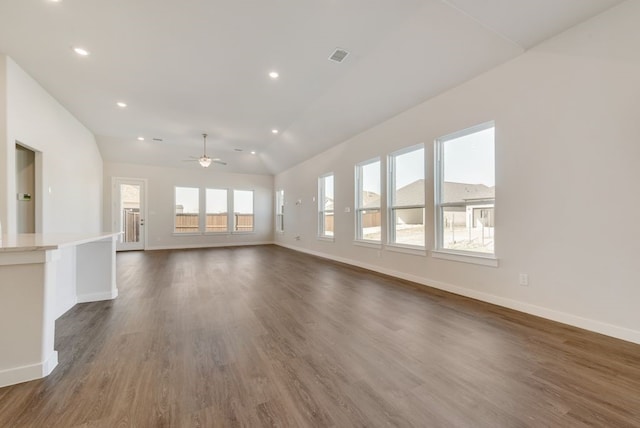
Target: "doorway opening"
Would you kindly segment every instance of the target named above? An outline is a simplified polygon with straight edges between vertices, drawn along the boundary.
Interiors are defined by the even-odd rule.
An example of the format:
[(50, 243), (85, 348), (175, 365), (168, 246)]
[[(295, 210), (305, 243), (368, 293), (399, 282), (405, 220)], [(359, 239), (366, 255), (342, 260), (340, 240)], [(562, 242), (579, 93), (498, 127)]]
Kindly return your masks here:
[(115, 178), (113, 184), (113, 222), (115, 230), (122, 232), (117, 242), (116, 248), (118, 251), (137, 250), (145, 250), (145, 219), (146, 215), (145, 206), (145, 194), (146, 180), (134, 179)]

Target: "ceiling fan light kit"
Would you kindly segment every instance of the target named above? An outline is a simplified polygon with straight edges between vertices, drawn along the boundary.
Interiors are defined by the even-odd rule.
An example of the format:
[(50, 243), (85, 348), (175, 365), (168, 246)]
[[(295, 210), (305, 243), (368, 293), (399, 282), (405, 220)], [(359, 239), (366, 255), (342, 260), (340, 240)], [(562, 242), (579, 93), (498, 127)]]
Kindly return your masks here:
[(199, 164), (204, 168), (205, 168), (209, 167), (212, 161), (212, 159), (205, 155), (206, 156), (203, 156), (198, 159)]
[(212, 158), (207, 155), (206, 150), (206, 143), (207, 133), (202, 134), (203, 138), (203, 155), (199, 157), (193, 159), (193, 161), (197, 160), (200, 165), (204, 168), (208, 168), (212, 163), (216, 163), (221, 165), (225, 165), (227, 163), (218, 158)]

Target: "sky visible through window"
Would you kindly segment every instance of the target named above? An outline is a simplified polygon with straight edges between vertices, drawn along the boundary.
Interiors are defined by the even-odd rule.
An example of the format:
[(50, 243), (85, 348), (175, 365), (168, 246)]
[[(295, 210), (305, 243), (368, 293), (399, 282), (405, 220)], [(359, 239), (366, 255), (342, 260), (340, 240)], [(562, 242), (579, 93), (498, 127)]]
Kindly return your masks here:
[(197, 188), (176, 187), (175, 200), (176, 206), (182, 206), (183, 210), (181, 211), (184, 213), (199, 213), (199, 189)]
[(495, 184), (495, 163), (494, 136), (495, 130), (492, 126), (491, 128), (457, 138), (446, 141), (444, 145), (444, 182), (450, 182), (476, 184), (483, 184), (492, 188)]
[(368, 164), (362, 166), (362, 176), (363, 190), (379, 194), (381, 189), (380, 184), (380, 161), (375, 161)]
[(253, 213), (253, 191), (238, 190), (234, 190), (234, 212), (238, 213), (242, 213), (246, 214)]
[[(183, 213), (199, 213), (199, 188), (192, 188), (176, 187), (176, 205), (183, 205)], [(218, 213), (227, 212), (225, 189), (207, 189), (207, 196), (206, 205), (207, 213)], [(241, 213), (253, 213), (253, 191), (242, 191), (234, 190), (234, 211)]]
[(415, 150), (402, 154), (396, 156), (395, 181), (396, 189), (399, 189), (418, 180), (423, 179), (425, 175), (424, 172), (424, 150), (423, 148)]
[(206, 213), (211, 214), (218, 214), (227, 212), (227, 191), (224, 189), (206, 189)]

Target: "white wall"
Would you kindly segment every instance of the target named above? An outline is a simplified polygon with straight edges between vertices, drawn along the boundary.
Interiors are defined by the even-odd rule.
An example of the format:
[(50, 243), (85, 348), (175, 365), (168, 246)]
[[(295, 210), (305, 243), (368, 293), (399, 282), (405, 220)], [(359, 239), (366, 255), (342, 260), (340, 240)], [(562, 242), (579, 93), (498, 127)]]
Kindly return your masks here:
[(0, 55), (0, 105), (5, 103), (6, 111), (0, 107), (0, 168), (3, 172), (0, 182), (0, 216), (4, 233), (15, 233), (17, 226), (16, 212), (15, 147), (16, 142), (40, 153), (36, 162), (42, 163), (42, 175), (35, 175), (42, 193), (40, 201), (42, 205), (41, 231), (58, 233), (67, 232), (84, 232), (91, 233), (100, 231), (102, 222), (102, 160), (92, 133), (75, 118), (10, 58)]
[[(205, 170), (195, 163), (192, 168), (169, 168), (141, 165), (114, 163), (105, 163), (104, 168), (104, 206), (105, 230), (115, 230), (112, 217), (112, 177), (147, 179), (147, 214), (145, 225), (147, 236), (147, 249), (200, 247), (268, 243), (273, 242), (273, 199), (273, 177), (269, 175), (257, 175), (226, 173), (217, 171), (215, 165)], [(174, 235), (174, 186), (206, 188), (222, 188), (254, 191), (255, 232), (251, 233), (211, 235)]]
[[(276, 176), (275, 189), (285, 189), (286, 234), (275, 234), (277, 243), (387, 273), (640, 343), (640, 283), (638, 276), (640, 222), (627, 220), (640, 210), (640, 167), (640, 49), (640, 2), (629, 1), (533, 49), (518, 58), (418, 106)], [(500, 261), (497, 268), (413, 255), (354, 246), (354, 217), (343, 209), (354, 205), (354, 163), (421, 142), (426, 143), (428, 159), (427, 201), (433, 201), (433, 141), (440, 136), (494, 119), (496, 126), (496, 254)], [(324, 242), (316, 240), (316, 203), (311, 201), (317, 192), (317, 176), (331, 171), (335, 172), (336, 242)], [(530, 287), (518, 286), (518, 273), (529, 273)], [(433, 225), (433, 202), (427, 206), (427, 225)], [(427, 248), (433, 248), (433, 228), (428, 229)], [(296, 198), (304, 202), (296, 207)]]

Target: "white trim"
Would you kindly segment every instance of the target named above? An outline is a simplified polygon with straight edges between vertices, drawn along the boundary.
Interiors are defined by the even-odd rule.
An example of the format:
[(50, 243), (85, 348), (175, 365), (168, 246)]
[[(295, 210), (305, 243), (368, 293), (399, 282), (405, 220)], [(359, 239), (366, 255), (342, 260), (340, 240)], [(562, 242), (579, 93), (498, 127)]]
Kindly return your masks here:
[(275, 242), (271, 241), (256, 241), (254, 242), (235, 242), (213, 243), (190, 244), (188, 245), (163, 245), (151, 246), (147, 247), (147, 250), (160, 250), (183, 249), (206, 248), (233, 247), (240, 246), (272, 245)]
[(455, 285), (393, 270), (366, 263), (359, 262), (351, 259), (339, 257), (277, 242), (274, 244), (293, 250), (355, 266), (398, 278), (414, 282), (423, 285), (511, 309), (598, 333), (634, 343), (640, 344), (640, 330), (635, 330), (551, 309), (470, 289)]
[(451, 252), (440, 250), (432, 250), (431, 254), (433, 258), (474, 264), (494, 267), (498, 267), (499, 263), (498, 259), (492, 255), (472, 254), (464, 254), (455, 252)]
[(116, 289), (109, 292), (95, 293), (85, 294), (77, 296), (77, 303), (84, 303), (111, 300), (115, 299), (118, 295), (118, 290)]
[(427, 254), (425, 247), (416, 246), (412, 246), (399, 244), (386, 244), (385, 249), (389, 251), (407, 254), (421, 256), (426, 256)]
[(40, 363), (8, 369), (0, 370), (0, 388), (3, 387), (38, 379), (48, 376), (56, 367), (58, 363), (58, 351), (53, 351), (46, 360)]
[(317, 240), (321, 241), (330, 242), (334, 242), (334, 237), (330, 236), (316, 236)]
[(382, 249), (382, 246), (381, 242), (374, 241), (354, 240), (353, 245), (370, 248), (381, 249)]

